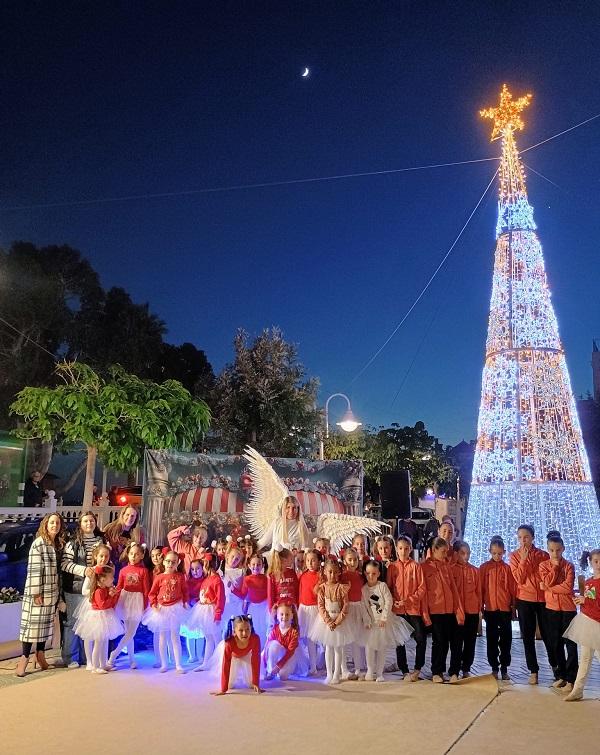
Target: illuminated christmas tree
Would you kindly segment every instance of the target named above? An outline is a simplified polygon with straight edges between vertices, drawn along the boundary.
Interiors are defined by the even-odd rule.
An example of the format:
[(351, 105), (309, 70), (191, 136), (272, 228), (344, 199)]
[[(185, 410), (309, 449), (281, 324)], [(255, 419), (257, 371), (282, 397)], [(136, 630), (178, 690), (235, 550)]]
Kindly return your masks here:
[(524, 129), (520, 113), (530, 102), (531, 94), (515, 100), (504, 84), (498, 107), (481, 111), (482, 116), (493, 120), (492, 140), (503, 139), (499, 175), (500, 185), (494, 271), (476, 445), (465, 535), (472, 548), (472, 562), (478, 565), (487, 559), (490, 535), (501, 534), (510, 550), (516, 546), (516, 529), (520, 523), (531, 523), (535, 528), (538, 545), (545, 546), (545, 535), (551, 529), (559, 529), (565, 542), (567, 559), (578, 560), (584, 548), (600, 547), (600, 513), (584, 445), (564, 353), (547, 283), (543, 255), (526, 189), (524, 172), (515, 141), (515, 131)]

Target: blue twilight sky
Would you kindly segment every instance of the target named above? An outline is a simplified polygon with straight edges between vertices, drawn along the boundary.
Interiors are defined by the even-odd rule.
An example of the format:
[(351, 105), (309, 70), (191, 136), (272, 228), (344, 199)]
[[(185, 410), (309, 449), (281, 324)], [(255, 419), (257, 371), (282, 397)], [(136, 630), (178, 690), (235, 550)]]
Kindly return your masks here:
[[(99, 272), (104, 286), (120, 285), (166, 320), (170, 342), (191, 341), (204, 350), (217, 372), (232, 356), (232, 337), (240, 325), (253, 334), (275, 324), (297, 345), (308, 372), (321, 378), (323, 400), (333, 391), (349, 392), (356, 414), (368, 424), (423, 422), (448, 444), (475, 436), (493, 262), (496, 186), (489, 194), (423, 300), (374, 364), (356, 380), (352, 380), (402, 317), (455, 238), (495, 170), (492, 162), (423, 171), (237, 191), (75, 206), (13, 210), (9, 207), (374, 171), (495, 156), (500, 144), (489, 144), (490, 123), (478, 119), (478, 109), (495, 104), (501, 84), (508, 81), (516, 96), (531, 90), (534, 96), (519, 143), (522, 149), (600, 112), (600, 10), (595, 2), (512, 1), (318, 2), (17, 2), (2, 3), (0, 245), (22, 238), (40, 244), (67, 243), (79, 248)], [(600, 335), (598, 241), (600, 234), (599, 119), (528, 153), (525, 162), (558, 187), (529, 172), (528, 184), (576, 394), (591, 388), (591, 338)], [(331, 403), (333, 419), (344, 407)]]

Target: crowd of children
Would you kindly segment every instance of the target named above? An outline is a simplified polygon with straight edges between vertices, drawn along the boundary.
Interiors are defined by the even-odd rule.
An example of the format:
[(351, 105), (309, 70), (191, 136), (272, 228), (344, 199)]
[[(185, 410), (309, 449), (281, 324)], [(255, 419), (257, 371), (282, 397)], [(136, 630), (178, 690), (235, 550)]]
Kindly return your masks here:
[[(414, 561), (411, 538), (377, 537), (370, 556), (370, 542), (360, 534), (338, 558), (329, 553), (329, 542), (319, 538), (309, 550), (296, 551), (280, 546), (265, 558), (251, 537), (213, 541), (208, 548), (206, 529), (199, 524), (169, 533), (170, 547), (151, 549), (152, 572), (146, 568), (144, 546), (130, 541), (115, 587), (109, 547), (100, 543), (93, 551), (93, 575), (86, 577), (73, 631), (84, 641), (88, 670), (101, 675), (115, 668), (120, 652), (127, 647), (129, 668), (136, 668), (134, 638), (140, 622), (154, 633), (155, 666), (166, 673), (172, 660), (178, 673), (185, 673), (180, 637), (185, 636), (189, 661), (196, 671), (219, 671), (222, 695), (240, 678), (260, 693), (260, 679), (286, 679), (292, 675), (316, 676), (323, 657), (327, 683), (361, 679), (383, 683), (386, 655), (395, 649), (398, 669), (403, 678), (416, 683), (425, 663), (427, 631), (431, 632), (431, 671), (434, 684), (470, 677), (481, 618), (485, 619), (488, 662), (495, 677), (509, 680), (513, 619), (517, 613), (531, 684), (539, 683), (535, 639), (538, 627), (555, 677), (554, 688), (565, 693), (568, 701), (581, 699), (594, 654), (600, 659), (600, 549), (584, 554), (585, 564), (594, 573), (575, 590), (575, 567), (563, 557), (564, 545), (558, 531), (547, 534), (547, 551), (535, 547), (533, 527), (523, 524), (517, 531), (519, 546), (506, 562), (503, 538), (493, 535), (489, 545), (490, 559), (478, 568), (470, 564), (469, 544), (454, 539), (450, 523), (431, 541), (424, 562)], [(415, 644), (414, 667), (409, 669), (405, 645), (412, 638)], [(109, 654), (109, 641), (120, 639)]]

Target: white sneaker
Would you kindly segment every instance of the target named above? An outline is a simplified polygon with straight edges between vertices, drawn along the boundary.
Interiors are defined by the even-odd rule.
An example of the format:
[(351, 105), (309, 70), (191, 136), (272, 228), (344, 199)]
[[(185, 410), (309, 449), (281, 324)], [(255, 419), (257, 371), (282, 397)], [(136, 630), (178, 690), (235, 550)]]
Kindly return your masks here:
[(432, 682), (438, 684), (443, 683), (444, 680), (442, 676), (440, 675), (434, 675), (432, 678)]
[(333, 685), (337, 685), (340, 684), (341, 680), (340, 676), (338, 674), (334, 674), (332, 678), (330, 683)]
[(93, 673), (98, 674), (107, 674), (108, 672), (103, 668), (97, 668), (93, 670)]
[(371, 672), (367, 671), (364, 678), (365, 681), (374, 681), (375, 679), (375, 674), (374, 674)]
[(78, 669), (79, 667), (79, 663), (75, 661), (73, 661), (69, 663), (67, 667), (69, 669)]
[(86, 671), (92, 672), (94, 669), (94, 668), (91, 662), (88, 662), (86, 665)]
[(458, 675), (454, 674), (452, 674), (449, 680), (450, 683), (453, 684), (459, 681)]
[(166, 666), (162, 666), (159, 668), (159, 672), (162, 673), (164, 673), (168, 672), (168, 667)]
[(179, 674), (186, 674), (187, 672), (184, 668), (180, 666), (181, 667), (176, 667), (176, 673)]
[(381, 683), (386, 681), (383, 675), (379, 676), (375, 679), (376, 684), (377, 683)]
[(419, 680), (420, 676), (420, 670), (415, 670), (409, 674), (409, 681), (412, 682), (416, 682)]
[(325, 678), (324, 683), (328, 685), (332, 683), (332, 677), (331, 675), (327, 675)]

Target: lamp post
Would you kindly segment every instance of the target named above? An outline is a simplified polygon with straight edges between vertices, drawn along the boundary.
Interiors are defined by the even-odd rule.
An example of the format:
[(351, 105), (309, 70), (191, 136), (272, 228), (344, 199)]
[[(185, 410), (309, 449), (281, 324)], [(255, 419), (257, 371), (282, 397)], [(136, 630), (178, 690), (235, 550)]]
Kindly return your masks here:
[[(336, 423), (339, 426), (346, 432), (350, 433), (363, 424), (356, 419), (352, 411), (349, 398), (344, 393), (334, 393), (328, 397), (325, 403), (325, 439), (329, 438), (329, 418), (328, 411), (329, 403), (333, 398), (338, 397), (344, 398), (347, 403), (347, 409), (341, 421)], [(320, 459), (324, 461), (324, 442), (323, 437), (321, 437), (320, 444)]]

